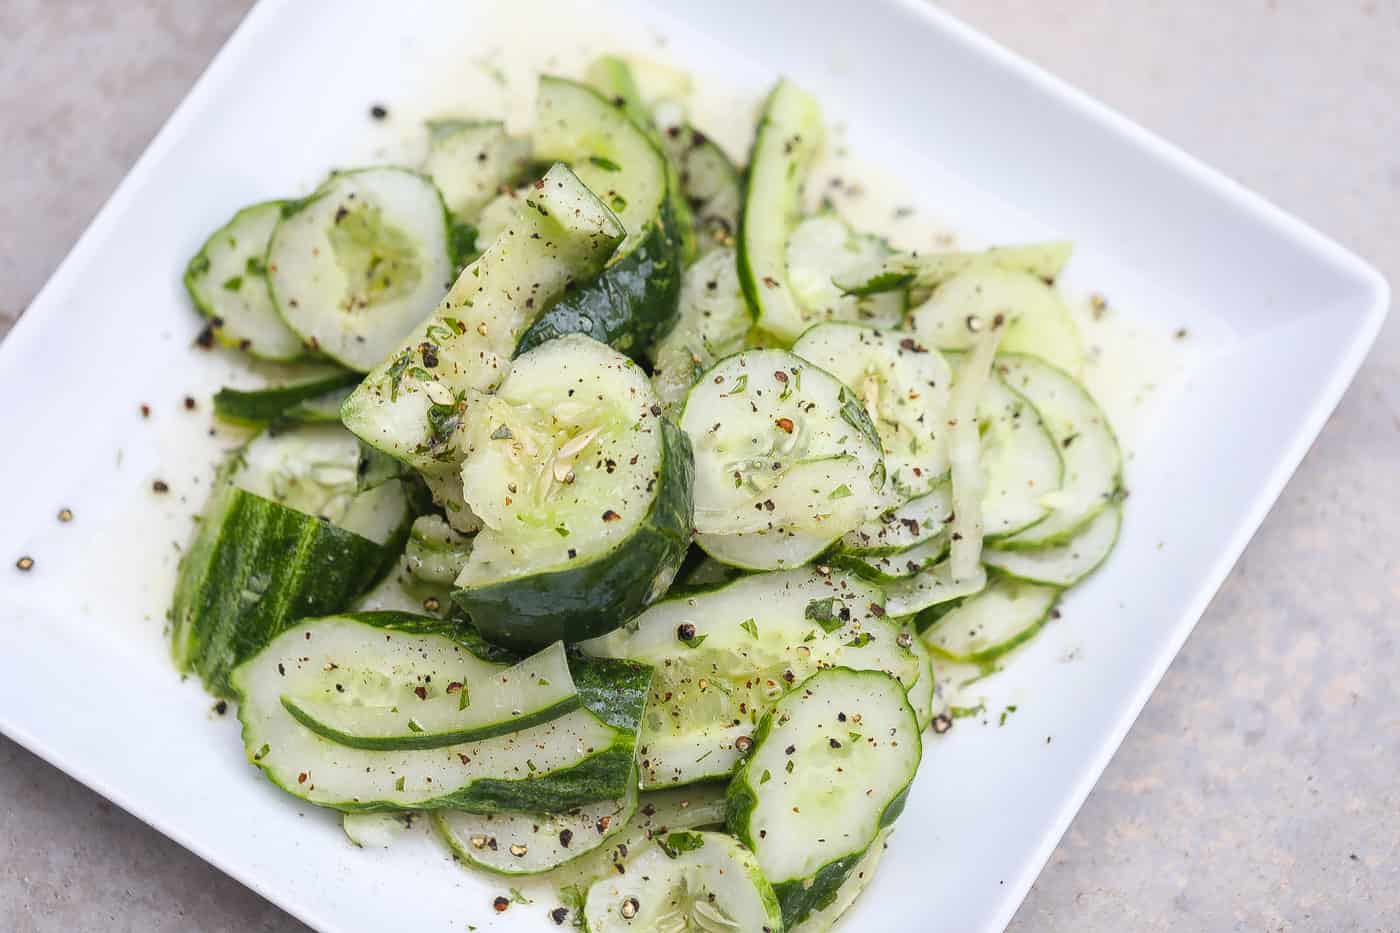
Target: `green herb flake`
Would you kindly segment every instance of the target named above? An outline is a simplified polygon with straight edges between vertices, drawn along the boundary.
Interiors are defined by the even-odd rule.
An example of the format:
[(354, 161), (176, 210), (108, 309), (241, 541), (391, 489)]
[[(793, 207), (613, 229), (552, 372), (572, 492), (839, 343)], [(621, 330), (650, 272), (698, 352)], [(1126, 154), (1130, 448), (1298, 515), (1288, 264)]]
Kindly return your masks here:
[(405, 777), (400, 775), (395, 782), (395, 790), (402, 793), (405, 789)]
[(756, 639), (758, 638), (758, 629), (754, 618), (749, 618), (740, 623), (740, 627), (744, 629), (750, 636)]
[(243, 282), (243, 277), (240, 275), (236, 275), (227, 279), (222, 283), (222, 287), (226, 290), (233, 292), (237, 292), (241, 289)]
[(744, 393), (747, 387), (748, 373), (743, 373), (735, 380), (733, 388), (728, 393), (722, 393), (721, 397), (728, 397)]
[(844, 644), (844, 647), (862, 648), (874, 640), (874, 636), (870, 632), (861, 631)]
[(771, 772), (767, 769), (765, 769), (760, 777), (759, 784), (764, 784), (770, 781), (772, 777)]
[(622, 167), (615, 162), (603, 156), (595, 155), (591, 155), (588, 160), (591, 164), (608, 172), (618, 172), (622, 171)]
[(669, 857), (674, 859), (684, 852), (693, 851), (703, 848), (704, 840), (698, 833), (682, 831), (671, 833), (659, 840), (658, 844)]
[(834, 596), (818, 600), (813, 600), (808, 603), (804, 611), (804, 618), (818, 623), (826, 633), (830, 633), (841, 627), (843, 623), (842, 614), (850, 615), (841, 600)]
[(785, 769), (788, 774), (792, 773), (794, 769), (794, 763), (790, 758), (785, 765)]
[(690, 639), (682, 642), (683, 644), (692, 649), (700, 647), (708, 637), (708, 633), (701, 635), (697, 635)]
[(848, 485), (842, 484), (834, 489), (829, 495), (829, 498), (833, 500), (843, 499), (852, 496), (853, 492)]
[(424, 727), (414, 719), (408, 719), (408, 730), (415, 733), (420, 733), (424, 731)]
[(509, 889), (510, 898), (513, 903), (525, 905), (533, 902), (527, 898), (516, 888), (513, 887)]

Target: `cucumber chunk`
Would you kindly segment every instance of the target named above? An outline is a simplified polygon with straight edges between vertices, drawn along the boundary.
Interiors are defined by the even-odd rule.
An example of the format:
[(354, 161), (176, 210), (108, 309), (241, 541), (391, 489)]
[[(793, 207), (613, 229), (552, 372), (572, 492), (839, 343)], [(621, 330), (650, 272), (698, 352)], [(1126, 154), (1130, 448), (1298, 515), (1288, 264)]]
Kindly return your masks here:
[(473, 401), (464, 435), (467, 455), (461, 472), (469, 506), (487, 525), (477, 536), (454, 598), (487, 637), (505, 644), (531, 646), (562, 639), (571, 643), (612, 630), (661, 595), (673, 579), (688, 547), (692, 513), (692, 462), (687, 438), (664, 417), (645, 373), (626, 356), (590, 338), (575, 334), (556, 339), (519, 358), (495, 395)]
[(465, 864), (501, 875), (531, 875), (550, 871), (600, 849), (624, 831), (639, 805), (636, 785), (632, 782), (623, 798), (587, 804), (560, 813), (517, 813), (475, 814), (457, 810), (438, 810), (431, 813), (435, 828), (457, 859)]
[(886, 476), (879, 435), (854, 394), (835, 377), (801, 358), (781, 350), (747, 350), (726, 358), (707, 371), (689, 394), (680, 421), (696, 452), (695, 527), (702, 535), (730, 535), (782, 529), (824, 535), (829, 542), (860, 524), (878, 508)]
[(765, 102), (750, 154), (747, 187), (739, 221), (737, 258), (740, 279), (746, 298), (761, 328), (787, 341), (796, 340), (807, 324), (789, 278), (788, 241), (800, 217), (802, 190), (808, 173), (821, 148), (824, 134), (820, 110), (814, 98), (785, 79), (777, 84)]
[(892, 487), (890, 493), (904, 500), (927, 494), (948, 472), (946, 413), (953, 374), (940, 352), (929, 350), (907, 335), (847, 323), (825, 323), (808, 329), (793, 346), (791, 351), (831, 373), (848, 386), (866, 410), (879, 434)]
[(845, 573), (805, 569), (747, 576), (709, 591), (667, 599), (653, 606), (626, 627), (580, 645), (591, 656), (633, 659), (658, 670), (639, 739), (642, 786), (651, 789), (729, 775), (763, 713), (810, 673), (832, 665), (885, 671), (912, 688), (920, 678), (920, 659), (898, 625), (884, 618), (880, 589)]
[(583, 707), (551, 721), (502, 736), (436, 748), (388, 751), (351, 748), (320, 737), (288, 714), (280, 697), (319, 689), (334, 672), (324, 669), (329, 659), (318, 647), (317, 632), (352, 627), (367, 631), (368, 640), (391, 646), (432, 637), (451, 638), (485, 661), (493, 656), (477, 643), (469, 643), (460, 625), (396, 613), (367, 613), (306, 621), (288, 630), (235, 670), (232, 677), (247, 756), (277, 786), (306, 802), (350, 812), (450, 808), (482, 812), (553, 812), (624, 796), (635, 779), (634, 755), (635, 733), (645, 702), (651, 670), (626, 663), (593, 661), (570, 665)]
[(995, 660), (1033, 637), (1049, 617), (1060, 595), (1061, 588), (1026, 582), (996, 574), (983, 591), (971, 596), (933, 622), (922, 633), (923, 641), (935, 655), (948, 660), (964, 663), (984, 664)]
[(1063, 461), (1063, 484), (1044, 498), (1052, 513), (1025, 530), (996, 542), (999, 549), (1013, 550), (1038, 548), (1066, 541), (1115, 500), (1121, 487), (1121, 452), (1106, 415), (1083, 387), (1055, 366), (1035, 357), (1021, 354), (1001, 354), (994, 367), (1006, 384), (1026, 398), (1039, 414)]
[(240, 349), (257, 358), (274, 361), (290, 361), (306, 355), (307, 349), (302, 340), (279, 316), (269, 290), (264, 261), (272, 233), (290, 202), (270, 201), (244, 208), (206, 241), (187, 266), (184, 284), (197, 310), (209, 320), (211, 334), (223, 345)]
[(397, 640), (363, 626), (326, 623), (314, 629), (316, 654), (326, 657), (327, 676), (281, 696), (282, 706), (299, 722), (318, 735), (348, 747), (373, 750), (428, 749), (491, 738), (559, 718), (581, 705), (560, 642), (510, 667), (479, 660), (449, 638), (426, 636)]
[(1034, 274), (993, 266), (975, 265), (949, 279), (937, 288), (929, 299), (911, 312), (911, 327), (922, 342), (943, 350), (969, 349), (975, 342), (976, 334), (965, 325), (970, 315), (990, 322), (998, 314), (1004, 315), (1006, 322), (1001, 348), (1003, 352), (1033, 354), (1068, 372), (1077, 372), (1083, 360), (1079, 334), (1067, 307), (1055, 289)]
[(824, 213), (803, 220), (793, 230), (786, 247), (789, 282), (801, 313), (804, 327), (825, 321), (857, 322), (884, 328), (901, 326), (906, 309), (906, 293), (893, 291), (862, 297), (846, 295), (832, 281), (833, 273), (887, 254), (889, 249), (881, 238), (855, 232), (839, 217), (831, 213)]
[(681, 831), (660, 836), (632, 862), (626, 874), (600, 880), (589, 888), (584, 910), (584, 926), (591, 933), (632, 930), (664, 931), (679, 930), (727, 930), (778, 933), (783, 929), (783, 916), (772, 886), (766, 880), (753, 853), (725, 834), (711, 832)]
[(994, 247), (981, 252), (893, 253), (854, 265), (833, 275), (834, 284), (849, 295), (869, 295), (894, 290), (935, 288), (971, 267), (988, 268), (1029, 273), (1049, 284), (1056, 280), (1073, 252), (1069, 241), (1049, 241), (1021, 245)]
[(528, 165), (530, 150), (528, 141), (510, 136), (501, 121), (440, 120), (428, 122), (429, 150), (422, 167), (437, 187), (449, 211), (459, 221), (473, 221), (488, 202), (495, 198), (502, 186), (519, 183)]
[(358, 448), (353, 437), (336, 425), (315, 425), (258, 436), (230, 457), (218, 472), (192, 542), (181, 561), (171, 609), (171, 650), (177, 669), (199, 674), (212, 694), (230, 696), (229, 672), (298, 618), (340, 611), (387, 573), (397, 559), (412, 516), (403, 480), (389, 480), (366, 492), (356, 491)]
[(669, 412), (680, 407), (690, 389), (704, 372), (719, 359), (742, 349), (752, 321), (740, 288), (732, 249), (715, 249), (703, 256), (683, 274), (677, 322), (670, 332), (654, 344), (649, 354), (654, 364), (652, 381), (664, 408)]
[(518, 203), (518, 210), (505, 231), (458, 278), (430, 320), (360, 384), (341, 410), (345, 425), (367, 443), (433, 477), (456, 477), (463, 457), (455, 434), (465, 416), (469, 392), (491, 392), (505, 376), (520, 333), (537, 314), (578, 280), (597, 273), (624, 235), (616, 218), (568, 168), (557, 164)]
[(568, 161), (583, 182), (614, 212), (627, 235), (603, 271), (590, 279), (576, 278), (574, 287), (541, 313), (521, 335), (515, 353), (521, 354), (561, 335), (580, 332), (639, 359), (655, 338), (669, 330), (674, 321), (683, 265), (682, 248), (670, 199), (668, 161), (642, 128), (590, 87), (566, 79), (541, 76), (537, 98), (533, 145), (537, 158)]
[(288, 384), (253, 390), (222, 388), (213, 396), (214, 414), (221, 419), (231, 423), (257, 427), (273, 424), (299, 424), (323, 422), (338, 422), (340, 405), (348, 392), (361, 378), (358, 373), (336, 371)]
[(921, 757), (920, 730), (901, 683), (883, 673), (836, 668), (814, 674), (784, 698), (766, 716), (755, 737), (755, 746), (730, 784), (726, 828), (754, 852), (781, 905), (784, 925), (791, 927), (832, 902), (851, 871), (901, 811)]
[(447, 213), (438, 191), (426, 177), (405, 169), (378, 167), (335, 173), (308, 198), (287, 204), (267, 246), (267, 277), (273, 301), (283, 320), (311, 347), (353, 370), (366, 371), (377, 365), (428, 316), (451, 279), (453, 269)]
[(983, 551), (983, 562), (1003, 573), (1025, 581), (1063, 587), (1074, 586), (1094, 572), (1110, 554), (1116, 542), (1121, 522), (1121, 507), (1115, 504), (1107, 507), (1063, 543), (1032, 550), (1002, 550), (990, 548)]

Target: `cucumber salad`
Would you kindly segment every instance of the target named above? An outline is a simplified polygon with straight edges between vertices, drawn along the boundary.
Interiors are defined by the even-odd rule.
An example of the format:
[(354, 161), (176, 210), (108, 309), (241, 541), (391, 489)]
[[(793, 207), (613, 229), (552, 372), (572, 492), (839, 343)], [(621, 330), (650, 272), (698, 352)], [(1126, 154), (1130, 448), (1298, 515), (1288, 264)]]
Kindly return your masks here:
[[(956, 684), (997, 671), (1050, 621), (1064, 592), (1094, 572), (1116, 544), (1123, 505), (1120, 449), (1104, 413), (1080, 380), (1087, 356), (1056, 281), (1072, 252), (1067, 242), (1013, 244), (976, 252), (914, 252), (853, 226), (806, 184), (828, 141), (819, 101), (787, 79), (761, 101), (748, 153), (726, 152), (690, 119), (674, 73), (609, 55), (575, 78), (541, 75), (528, 132), (482, 116), (441, 118), (424, 125), (422, 162), (337, 169), (309, 195), (242, 206), (189, 261), (184, 283), (213, 341), (283, 374), (265, 388), (220, 390), (213, 410), (247, 437), (220, 468), (181, 564), (169, 620), (174, 664), (237, 709), (248, 761), (291, 797), (339, 812), (356, 845), (384, 845), (418, 814), (460, 865), (509, 885), (530, 878), (554, 884), (547, 919), (596, 931), (814, 931), (831, 929), (871, 879), (921, 763), (952, 724)], [(478, 908), (502, 913), (523, 898), (502, 896)]]

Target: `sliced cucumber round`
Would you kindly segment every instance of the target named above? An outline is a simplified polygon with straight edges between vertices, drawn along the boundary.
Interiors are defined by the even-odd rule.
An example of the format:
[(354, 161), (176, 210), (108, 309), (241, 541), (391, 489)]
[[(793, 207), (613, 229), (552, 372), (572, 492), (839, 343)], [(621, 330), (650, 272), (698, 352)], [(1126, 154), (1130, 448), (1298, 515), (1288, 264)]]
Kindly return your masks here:
[(400, 168), (371, 168), (335, 173), (308, 198), (288, 204), (270, 239), (266, 267), (272, 298), (281, 317), (309, 346), (353, 370), (368, 371), (380, 363), (430, 314), (451, 281), (453, 269), (447, 211), (435, 186), (423, 175)]
[(549, 871), (595, 851), (623, 832), (638, 807), (637, 786), (632, 782), (623, 798), (588, 804), (559, 813), (515, 813), (475, 814), (457, 810), (437, 810), (431, 814), (436, 830), (458, 860), (470, 866), (503, 875), (530, 875)]
[(632, 862), (626, 875), (601, 879), (589, 888), (584, 909), (584, 926), (591, 933), (610, 933), (614, 931), (731, 930), (749, 933), (780, 933), (784, 922), (777, 898), (753, 854), (728, 835), (713, 832), (679, 831), (660, 836)]
[(979, 565), (970, 574), (959, 576), (954, 574), (950, 560), (945, 560), (901, 580), (881, 584), (886, 596), (886, 608), (890, 615), (897, 618), (906, 618), (938, 605), (960, 599), (981, 591), (987, 584), (987, 575)]
[(500, 121), (439, 120), (428, 122), (429, 150), (422, 167), (437, 187), (448, 209), (458, 220), (473, 221), (488, 202), (495, 198), (502, 186), (518, 183), (528, 164), (530, 149), (528, 141), (510, 136)]
[(907, 499), (927, 494), (948, 472), (946, 412), (952, 380), (952, 372), (940, 352), (929, 350), (907, 335), (848, 323), (825, 323), (808, 329), (793, 346), (792, 352), (835, 375), (853, 391), (869, 415), (880, 436), (889, 477), (899, 498)]
[(912, 327), (918, 338), (930, 346), (945, 350), (969, 349), (978, 335), (966, 326), (967, 318), (974, 316), (989, 322), (1001, 314), (1006, 322), (1001, 348), (1005, 352), (1034, 354), (1069, 372), (1076, 372), (1082, 364), (1083, 357), (1079, 334), (1068, 309), (1056, 290), (1034, 274), (979, 263), (943, 282), (925, 303), (914, 309), (911, 315)]
[(824, 132), (820, 110), (814, 98), (785, 79), (776, 85), (765, 103), (750, 154), (746, 192), (740, 214), (737, 255), (740, 280), (746, 298), (761, 328), (787, 341), (796, 340), (808, 323), (790, 283), (788, 264), (788, 241), (800, 218), (803, 187), (810, 168), (822, 146)]
[(876, 519), (868, 520), (841, 538), (840, 549), (847, 554), (865, 556), (894, 555), (946, 533), (946, 527), (952, 515), (951, 486), (945, 482), (937, 485), (929, 492), (909, 500), (894, 508), (884, 510)]
[(827, 906), (868, 848), (900, 814), (921, 757), (920, 729), (901, 683), (878, 671), (857, 671), (838, 667), (814, 674), (774, 706), (755, 735), (753, 749), (731, 782), (726, 827), (754, 852), (780, 903), (785, 927), (800, 923), (814, 910)]
[(668, 599), (651, 607), (628, 626), (581, 645), (585, 652), (599, 657), (624, 658), (655, 666), (657, 673), (638, 745), (643, 788), (662, 787), (729, 775), (763, 713), (805, 676), (830, 665), (885, 671), (912, 688), (920, 678), (920, 660), (899, 627), (885, 618), (880, 589), (845, 573), (806, 569), (746, 576), (711, 590)]
[(1063, 587), (1074, 586), (1094, 572), (1110, 554), (1116, 542), (1121, 522), (1121, 508), (1115, 503), (1104, 509), (1064, 543), (1033, 550), (1014, 550), (1004, 551), (992, 548), (983, 551), (983, 562), (1003, 573), (1025, 581)]
[(389, 848), (395, 841), (412, 827), (412, 823), (416, 815), (410, 812), (378, 812), (374, 813), (346, 813), (342, 815), (342, 827), (348, 839), (359, 848)]
[(269, 291), (264, 262), (270, 238), (289, 202), (269, 201), (244, 208), (208, 239), (187, 266), (184, 284), (195, 306), (210, 322), (210, 331), (221, 344), (240, 349), (257, 358), (275, 361), (288, 361), (304, 356), (307, 350), (302, 340), (279, 316)]
[(334, 620), (305, 631), (315, 636), (314, 654), (324, 659), (325, 675), (317, 681), (308, 677), (296, 692), (283, 693), (280, 701), (290, 715), (313, 732), (347, 747), (374, 750), (430, 749), (504, 735), (559, 718), (581, 705), (560, 642), (510, 667), (479, 659), (450, 638), (421, 635), (407, 638), (387, 636), (372, 627)]
[[(364, 441), (436, 479), (456, 475), (463, 457), (456, 433), (463, 421), (470, 392), (491, 392), (505, 376), (520, 333), (537, 314), (579, 280), (597, 273), (622, 239), (623, 230), (610, 210), (564, 165), (556, 165), (520, 199), (508, 227), (458, 278), (432, 317), (388, 359), (369, 374), (342, 408), (344, 424)], [(460, 497), (460, 490), (435, 490), (448, 503)]]
[(719, 359), (743, 348), (752, 320), (740, 289), (732, 249), (716, 249), (703, 256), (684, 272), (675, 327), (652, 347), (650, 356), (654, 364), (653, 383), (664, 407), (669, 410), (679, 407), (700, 375)]
[(1025, 582), (998, 574), (992, 577), (984, 590), (967, 598), (955, 608), (941, 616), (922, 632), (923, 641), (935, 655), (955, 662), (981, 664), (993, 661), (1032, 638), (1049, 618), (1061, 592), (1059, 587)]
[(571, 668), (584, 707), (551, 721), (502, 736), (438, 748), (390, 751), (350, 748), (317, 735), (288, 714), (280, 698), (318, 689), (334, 671), (324, 670), (329, 660), (317, 649), (316, 629), (329, 624), (376, 629), (385, 644), (429, 636), (464, 638), (460, 625), (396, 613), (366, 613), (329, 619), (308, 620), (288, 629), (232, 673), (247, 756), (276, 786), (309, 803), (349, 811), (452, 808), (485, 812), (553, 812), (624, 796), (635, 777), (635, 735), (651, 674), (650, 669), (613, 662), (590, 662), (603, 668)]
[(883, 240), (872, 235), (856, 233), (840, 218), (831, 212), (803, 219), (792, 232), (786, 247), (789, 282), (801, 313), (804, 327), (827, 321), (855, 322), (883, 328), (894, 328), (901, 325), (906, 311), (906, 294), (901, 291), (889, 291), (865, 297), (846, 295), (833, 282), (833, 276), (854, 265), (863, 264), (890, 252)]
[(826, 933), (834, 928), (837, 923), (852, 906), (871, 881), (887, 847), (892, 828), (887, 828), (871, 845), (846, 877), (830, 903), (812, 911), (804, 921), (788, 929), (786, 933)]
[(734, 568), (747, 571), (782, 570), (800, 567), (812, 561), (828, 549), (833, 540), (826, 534), (780, 528), (749, 533), (726, 535), (712, 535), (700, 534), (695, 537), (695, 544), (714, 560)]
[(1064, 466), (1057, 444), (1044, 425), (1036, 409), (1020, 394), (1008, 388), (1001, 379), (993, 377), (986, 384), (978, 401), (978, 424), (981, 437), (979, 458), (982, 486), (980, 501), (984, 534), (988, 538), (1009, 536), (1032, 526), (1051, 512), (1045, 501), (1061, 487)]
[(731, 535), (779, 529), (809, 532), (832, 540), (858, 525), (878, 507), (886, 475), (879, 437), (860, 402), (837, 378), (801, 358), (780, 350), (748, 350), (727, 357), (709, 370), (691, 391), (681, 417), (681, 426), (690, 438), (696, 455), (695, 526), (699, 533)]
[(1066, 541), (1117, 498), (1121, 485), (1121, 452), (1106, 415), (1084, 388), (1059, 369), (1041, 359), (1023, 354), (999, 354), (994, 367), (1003, 381), (1031, 402), (1057, 446), (1064, 465), (1063, 481), (1059, 489), (1044, 498), (1052, 513), (1026, 529), (996, 542), (999, 550), (1038, 548)]
[(577, 333), (556, 339), (517, 359), (497, 393), (473, 403), (463, 443), (468, 453), (461, 472), (469, 506), (486, 523), (458, 580), (455, 599), (487, 637), (508, 645), (540, 645), (556, 640), (577, 641), (612, 630), (664, 593), (677, 571), (690, 541), (692, 465), (687, 438), (665, 418), (644, 372), (625, 355)]
[(868, 295), (896, 289), (933, 289), (954, 276), (972, 267), (991, 268), (1029, 273), (1050, 284), (1058, 277), (1073, 251), (1069, 241), (1047, 241), (1020, 245), (995, 247), (979, 252), (893, 253), (841, 271), (833, 276), (835, 284), (850, 295)]
[(585, 184), (614, 212), (627, 235), (604, 271), (590, 280), (577, 280), (572, 289), (541, 313), (521, 335), (515, 353), (521, 354), (564, 334), (582, 333), (639, 359), (655, 337), (666, 333), (674, 322), (683, 266), (680, 241), (671, 205), (668, 162), (644, 129), (588, 85), (543, 75), (539, 83), (533, 141), (536, 158), (567, 161)]

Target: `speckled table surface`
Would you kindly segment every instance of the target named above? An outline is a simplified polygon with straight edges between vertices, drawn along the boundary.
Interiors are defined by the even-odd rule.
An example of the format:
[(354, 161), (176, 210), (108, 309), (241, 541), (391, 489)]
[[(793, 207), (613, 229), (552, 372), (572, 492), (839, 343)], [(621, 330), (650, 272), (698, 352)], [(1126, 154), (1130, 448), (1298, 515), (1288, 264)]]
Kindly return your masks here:
[[(1393, 319), (1328, 426), (1161, 685), (1020, 910), (1012, 930), (1400, 931), (1400, 518), (1400, 322)], [(1400, 283), (1400, 7), (1385, 0), (1251, 0), (1235, 3), (1114, 3), (1107, 0), (947, 0), (955, 14), (1291, 210), (1375, 262), (1392, 283)], [(0, 20), (0, 335), (23, 309), (242, 15), (248, 0), (104, 2), (97, 0), (3, 0)], [(0, 928), (12, 931), (289, 931), (303, 928), (276, 908), (9, 741), (0, 738)]]

